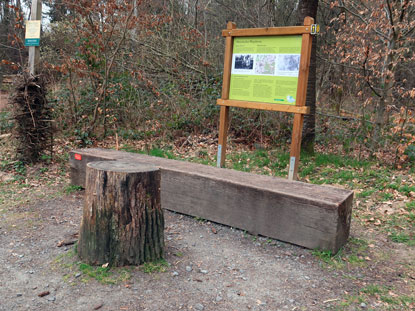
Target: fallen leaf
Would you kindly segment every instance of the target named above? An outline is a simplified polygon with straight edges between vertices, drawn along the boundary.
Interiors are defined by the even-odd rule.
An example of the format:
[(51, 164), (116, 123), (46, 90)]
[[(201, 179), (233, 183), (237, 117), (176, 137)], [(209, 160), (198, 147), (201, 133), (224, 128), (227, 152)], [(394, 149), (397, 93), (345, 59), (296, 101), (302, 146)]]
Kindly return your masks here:
[(49, 291), (45, 291), (38, 294), (39, 297), (43, 297), (48, 295), (51, 293)]
[(60, 241), (57, 245), (57, 247), (67, 246), (75, 244), (78, 240), (76, 239), (74, 240), (64, 240)]
[(335, 299), (331, 299), (323, 301), (323, 303), (327, 303), (337, 301), (341, 299), (338, 298), (333, 298)]

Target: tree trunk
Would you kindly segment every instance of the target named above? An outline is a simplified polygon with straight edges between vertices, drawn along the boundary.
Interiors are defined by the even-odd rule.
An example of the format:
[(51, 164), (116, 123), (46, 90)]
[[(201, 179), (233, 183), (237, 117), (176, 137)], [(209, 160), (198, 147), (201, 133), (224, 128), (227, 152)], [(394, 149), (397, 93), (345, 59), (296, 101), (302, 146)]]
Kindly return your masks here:
[[(302, 137), (302, 150), (313, 155), (314, 151), (315, 132), (316, 114), (316, 45), (317, 43), (316, 36), (313, 36), (312, 48), (311, 55), (308, 81), (306, 101), (306, 105), (310, 107), (310, 114), (304, 116), (304, 121)], [(305, 17), (309, 16), (314, 18), (316, 24), (318, 4), (318, 0), (300, 0), (299, 5), (299, 23), (302, 25)]]
[(160, 170), (150, 165), (112, 161), (100, 161), (87, 163), (85, 202), (78, 246), (78, 252), (81, 259), (91, 265), (101, 265), (107, 263), (111, 266), (139, 265), (145, 262), (161, 259), (164, 253), (164, 221), (163, 214), (160, 204)]

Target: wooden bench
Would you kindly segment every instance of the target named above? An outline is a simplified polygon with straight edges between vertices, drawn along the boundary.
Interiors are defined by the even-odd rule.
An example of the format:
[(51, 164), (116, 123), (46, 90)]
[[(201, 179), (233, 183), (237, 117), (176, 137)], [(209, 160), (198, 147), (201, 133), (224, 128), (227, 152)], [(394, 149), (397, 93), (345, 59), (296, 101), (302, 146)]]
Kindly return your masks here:
[(13, 84), (13, 82), (16, 76), (14, 75), (5, 75), (4, 74), (3, 79), (2, 83), (4, 84), (8, 84), (9, 85)]
[(6, 88), (12, 86), (14, 81), (16, 77), (16, 75), (3, 75), (0, 80), (1, 84), (1, 88), (5, 87)]
[(95, 148), (70, 151), (70, 157), (71, 181), (74, 185), (85, 186), (85, 180), (86, 164), (93, 161), (118, 160), (153, 164), (161, 169), (161, 206), (165, 209), (205, 219), (237, 228), (256, 234), (277, 239), (312, 249), (331, 250), (334, 254), (346, 243), (349, 235), (353, 195), (353, 191), (326, 186), (315, 185), (268, 176), (254, 174), (181, 161), (173, 160), (126, 152)]

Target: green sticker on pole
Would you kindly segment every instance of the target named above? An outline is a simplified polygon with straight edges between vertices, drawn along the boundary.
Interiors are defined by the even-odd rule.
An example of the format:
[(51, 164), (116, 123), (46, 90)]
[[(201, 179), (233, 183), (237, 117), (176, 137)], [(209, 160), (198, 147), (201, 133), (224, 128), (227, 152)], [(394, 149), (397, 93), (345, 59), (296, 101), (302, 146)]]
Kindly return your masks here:
[(41, 20), (29, 20), (31, 21), (26, 21), (25, 42), (25, 46), (39, 46), (40, 44)]
[(230, 89), (229, 99), (256, 102), (295, 105), (299, 72), (301, 52), (302, 36), (298, 35), (292, 36), (234, 37)]

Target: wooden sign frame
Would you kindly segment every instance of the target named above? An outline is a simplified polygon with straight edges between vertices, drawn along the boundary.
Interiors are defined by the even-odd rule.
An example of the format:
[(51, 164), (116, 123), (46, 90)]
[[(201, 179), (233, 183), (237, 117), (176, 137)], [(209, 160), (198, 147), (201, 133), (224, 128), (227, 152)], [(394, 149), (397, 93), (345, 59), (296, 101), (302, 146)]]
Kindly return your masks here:
[[(312, 42), (312, 36), (317, 28), (314, 24), (314, 19), (307, 16), (304, 20), (304, 26), (282, 27), (243, 29), (237, 29), (236, 24), (232, 22), (228, 22), (227, 29), (222, 31), (222, 36), (226, 37), (222, 94), (222, 98), (217, 100), (217, 104), (221, 106), (220, 113), (220, 119), (219, 138), (217, 162), (217, 167), (223, 167), (226, 155), (227, 136), (229, 124), (229, 107), (234, 107), (247, 108), (294, 113), (294, 117), (290, 155), (290, 162), (288, 179), (292, 180), (296, 180), (300, 155), (302, 130), (303, 126), (304, 114), (310, 114), (310, 108), (305, 106)], [(297, 87), (296, 101), (295, 105), (275, 104), (247, 101), (229, 99), (234, 37), (277, 36), (286, 36), (288, 35), (302, 35), (301, 53)]]

